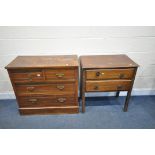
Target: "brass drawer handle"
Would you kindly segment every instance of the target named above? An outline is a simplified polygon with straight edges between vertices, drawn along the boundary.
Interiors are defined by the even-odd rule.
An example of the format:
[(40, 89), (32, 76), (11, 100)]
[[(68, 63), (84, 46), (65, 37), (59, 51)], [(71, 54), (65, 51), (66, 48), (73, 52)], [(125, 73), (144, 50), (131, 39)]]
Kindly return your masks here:
[(37, 99), (29, 99), (28, 101), (33, 103), (37, 102)]
[(64, 74), (63, 73), (59, 73), (55, 75), (60, 78), (64, 77)]
[(27, 87), (27, 90), (31, 92), (34, 91), (35, 87)]
[(95, 85), (97, 86), (94, 86), (94, 89), (97, 90), (99, 89), (99, 86)]
[(66, 98), (58, 98), (58, 100), (57, 98), (58, 102), (62, 103), (66, 101)]
[(60, 85), (56, 87), (60, 90), (63, 90), (64, 88), (64, 86), (62, 85)]

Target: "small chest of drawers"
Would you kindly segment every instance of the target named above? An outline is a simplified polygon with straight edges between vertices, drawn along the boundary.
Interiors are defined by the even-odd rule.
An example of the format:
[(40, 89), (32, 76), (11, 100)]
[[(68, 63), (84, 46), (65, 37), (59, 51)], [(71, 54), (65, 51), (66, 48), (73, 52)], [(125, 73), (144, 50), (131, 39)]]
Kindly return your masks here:
[(77, 56), (73, 56), (67, 55), (69, 56), (19, 56), (6, 67), (8, 71), (14, 90), (18, 102), (20, 114), (46, 114), (77, 113), (79, 112), (78, 97), (78, 60)]
[(85, 93), (92, 92), (108, 92), (117, 91), (116, 95), (118, 98), (120, 90), (121, 91), (128, 91), (126, 101), (124, 107), (124, 111), (127, 111), (128, 107), (129, 98), (131, 94), (132, 88), (134, 81), (138, 65), (125, 55), (100, 55), (98, 56), (82, 56), (80, 57), (81, 71), (81, 89), (82, 105), (82, 111), (85, 112)]

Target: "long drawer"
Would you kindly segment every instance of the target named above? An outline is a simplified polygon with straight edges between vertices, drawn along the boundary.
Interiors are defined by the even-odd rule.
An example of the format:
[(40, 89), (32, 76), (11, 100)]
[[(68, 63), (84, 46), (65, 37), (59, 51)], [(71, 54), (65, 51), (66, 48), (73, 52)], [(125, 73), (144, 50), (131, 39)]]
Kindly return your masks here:
[(24, 84), (26, 85), (22, 84), (16, 84), (16, 91), (18, 96), (25, 96), (42, 95), (70, 95), (75, 93), (75, 84), (73, 83), (55, 83), (53, 84), (28, 84), (30, 85)]
[(19, 97), (19, 107), (23, 108), (26, 107), (44, 107), (59, 106), (70, 106), (77, 105), (77, 103), (75, 102), (77, 102), (74, 96), (74, 95), (70, 96), (52, 96), (46, 97), (48, 96), (44, 97), (42, 96), (36, 97), (37, 96), (26, 97)]
[(100, 80), (101, 81), (86, 81), (86, 91), (89, 92), (108, 91), (126, 91), (130, 89), (131, 85), (131, 80), (108, 80), (104, 81)]
[(93, 79), (91, 80), (95, 79), (93, 80), (106, 79), (132, 79), (132, 78), (134, 74), (134, 69), (96, 69), (94, 70), (87, 70), (86, 73), (86, 79), (91, 79), (89, 80)]

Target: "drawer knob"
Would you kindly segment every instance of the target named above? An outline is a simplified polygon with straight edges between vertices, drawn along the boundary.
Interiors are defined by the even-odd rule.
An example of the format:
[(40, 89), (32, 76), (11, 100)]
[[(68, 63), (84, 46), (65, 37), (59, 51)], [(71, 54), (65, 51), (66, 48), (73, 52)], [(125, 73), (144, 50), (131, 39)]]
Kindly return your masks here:
[(99, 89), (99, 86), (95, 85), (97, 86), (94, 86), (94, 89), (97, 90)]
[(64, 88), (64, 86), (62, 85), (60, 85), (56, 87), (60, 90), (63, 90)]
[(30, 81), (35, 77), (41, 77), (41, 74), (39, 73), (35, 74), (29, 74), (28, 76)]
[(38, 77), (40, 77), (42, 75), (38, 73), (37, 76)]
[(31, 92), (34, 91), (35, 87), (27, 87), (27, 90)]
[(101, 73), (100, 72), (96, 72), (96, 76), (100, 76)]
[(66, 101), (66, 98), (58, 98), (58, 102), (62, 103)]
[(64, 74), (63, 73), (59, 73), (55, 75), (59, 78), (65, 77), (64, 76)]
[(104, 75), (104, 72), (96, 72), (96, 76)]

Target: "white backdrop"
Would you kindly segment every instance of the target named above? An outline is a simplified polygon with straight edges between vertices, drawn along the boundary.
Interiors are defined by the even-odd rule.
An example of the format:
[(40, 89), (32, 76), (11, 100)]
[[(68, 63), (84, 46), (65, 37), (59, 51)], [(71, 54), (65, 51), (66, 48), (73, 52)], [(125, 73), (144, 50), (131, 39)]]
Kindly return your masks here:
[(136, 62), (140, 65), (135, 82), (134, 86), (133, 95), (143, 95), (155, 94), (155, 27), (144, 26), (132, 27), (115, 27), (117, 26), (109, 27), (78, 27), (43, 27), (45, 26), (37, 27), (16, 27), (10, 26), (8, 27), (0, 27), (0, 98), (8, 98), (13, 97), (13, 93), (11, 84), (9, 80), (8, 74), (4, 68), (9, 62), (19, 55), (37, 55), (74, 54), (80, 55), (99, 54), (126, 54)]

